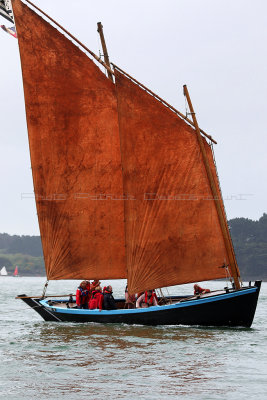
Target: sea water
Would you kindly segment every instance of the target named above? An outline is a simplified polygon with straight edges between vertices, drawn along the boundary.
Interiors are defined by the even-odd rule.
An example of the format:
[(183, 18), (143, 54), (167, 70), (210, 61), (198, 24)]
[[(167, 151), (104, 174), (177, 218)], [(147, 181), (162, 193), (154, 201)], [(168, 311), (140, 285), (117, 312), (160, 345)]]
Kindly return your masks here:
[[(208, 328), (179, 326), (175, 327), (167, 326), (152, 327), (115, 324), (108, 325), (92, 323), (82, 324), (47, 322), (20, 300), (16, 300), (15, 296), (22, 293), (35, 296), (42, 295), (45, 278), (0, 277), (0, 398), (9, 400), (56, 399), (145, 399), (225, 399), (229, 400), (244, 399), (267, 399), (267, 283), (263, 283), (254, 322), (251, 328)], [(49, 283), (47, 294), (64, 294), (75, 293), (78, 281), (60, 281)], [(193, 284), (169, 289), (169, 294), (192, 294)], [(125, 281), (112, 281), (115, 296), (124, 296)], [(202, 285), (212, 289), (225, 287), (225, 282), (207, 282)]]

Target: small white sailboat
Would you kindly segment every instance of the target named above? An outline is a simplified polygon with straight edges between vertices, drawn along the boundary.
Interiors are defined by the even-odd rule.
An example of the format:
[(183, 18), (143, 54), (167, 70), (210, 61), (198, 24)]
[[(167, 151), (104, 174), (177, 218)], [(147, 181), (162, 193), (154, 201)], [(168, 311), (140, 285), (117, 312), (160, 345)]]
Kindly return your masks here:
[(0, 276), (7, 276), (8, 274), (5, 266), (3, 266), (0, 271)]

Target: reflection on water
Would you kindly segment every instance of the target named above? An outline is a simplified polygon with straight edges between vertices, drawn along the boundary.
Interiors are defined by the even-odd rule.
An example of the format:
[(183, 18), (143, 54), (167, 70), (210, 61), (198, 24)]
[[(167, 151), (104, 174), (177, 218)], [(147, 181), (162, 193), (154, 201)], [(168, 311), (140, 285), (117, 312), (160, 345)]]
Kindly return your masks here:
[[(106, 325), (90, 323), (86, 324), (77, 324), (45, 322), (22, 302), (14, 300), (14, 296), (10, 294), (10, 287), (1, 287), (0, 297), (1, 309), (0, 354), (1, 358), (0, 371), (1, 375), (0, 392), (10, 400), (50, 399), (55, 400), (64, 398), (78, 400), (88, 397), (95, 399), (99, 397), (125, 399), (175, 399), (179, 396), (184, 399), (221, 399), (225, 397), (231, 400), (247, 398), (259, 400), (265, 398), (266, 384), (267, 334), (265, 329), (267, 322), (267, 285), (263, 285), (263, 289), (253, 329), (183, 327), (161, 327), (131, 326), (115, 324)], [(29, 281), (23, 281), (23, 291), (28, 292), (41, 284), (36, 278)], [(18, 280), (13, 284), (19, 285)], [(27, 289), (27, 284), (32, 286)]]

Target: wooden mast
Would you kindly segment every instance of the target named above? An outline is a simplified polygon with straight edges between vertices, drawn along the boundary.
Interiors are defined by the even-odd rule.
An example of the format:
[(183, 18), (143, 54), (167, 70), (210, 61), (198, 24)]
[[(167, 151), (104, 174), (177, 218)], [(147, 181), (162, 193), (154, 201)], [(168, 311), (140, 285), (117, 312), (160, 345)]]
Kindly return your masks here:
[(206, 171), (212, 192), (221, 228), (225, 245), (229, 260), (230, 268), (235, 285), (235, 289), (240, 289), (240, 284), (238, 276), (237, 268), (237, 264), (233, 250), (228, 226), (224, 218), (224, 214), (220, 200), (221, 196), (217, 189), (212, 173), (209, 163), (206, 151), (195, 114), (188, 90), (186, 85), (184, 85), (184, 94), (186, 97), (192, 118), (194, 123), (196, 132), (204, 163)]
[[(98, 29), (97, 30), (100, 36), (100, 38), (102, 46), (104, 58), (105, 64), (111, 69), (108, 53), (104, 36), (103, 27), (102, 23), (100, 22), (98, 22), (97, 25)], [(113, 77), (110, 71), (111, 70), (107, 70), (108, 75), (109, 79), (113, 82)]]

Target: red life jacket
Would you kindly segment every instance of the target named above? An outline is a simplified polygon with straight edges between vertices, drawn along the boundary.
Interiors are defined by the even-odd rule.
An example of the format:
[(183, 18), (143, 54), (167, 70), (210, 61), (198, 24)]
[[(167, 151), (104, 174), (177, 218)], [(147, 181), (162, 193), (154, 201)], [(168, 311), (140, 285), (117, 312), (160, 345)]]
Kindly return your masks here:
[(210, 293), (210, 290), (208, 289), (204, 289), (199, 286), (198, 285), (197, 289), (194, 290), (194, 295), (198, 295), (202, 293)]
[(76, 302), (77, 306), (80, 306), (86, 304), (88, 301), (88, 290), (85, 290), (80, 287), (79, 286), (76, 292)]
[(93, 291), (88, 305), (90, 310), (97, 309), (98, 309), (102, 310), (103, 298), (103, 294), (101, 292), (97, 291)]
[(148, 295), (147, 290), (145, 293), (145, 303), (147, 303), (149, 305), (153, 305), (153, 299), (155, 298), (158, 304), (158, 300), (156, 295), (154, 291), (152, 291), (152, 294), (149, 298)]

